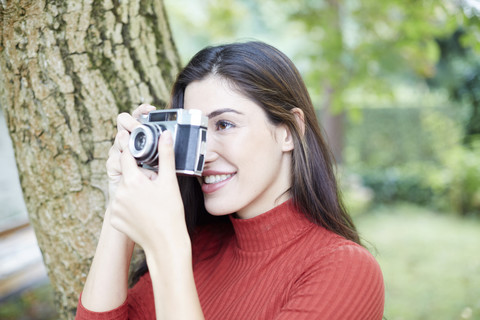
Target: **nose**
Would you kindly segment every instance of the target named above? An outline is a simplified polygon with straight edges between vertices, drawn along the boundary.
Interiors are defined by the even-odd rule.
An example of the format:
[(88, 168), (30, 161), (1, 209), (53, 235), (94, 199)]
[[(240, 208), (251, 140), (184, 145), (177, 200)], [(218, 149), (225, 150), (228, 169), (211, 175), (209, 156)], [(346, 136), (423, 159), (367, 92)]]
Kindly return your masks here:
[(218, 157), (217, 148), (217, 144), (215, 140), (214, 136), (207, 131), (206, 147), (205, 158), (205, 164), (211, 163), (211, 162), (215, 161)]

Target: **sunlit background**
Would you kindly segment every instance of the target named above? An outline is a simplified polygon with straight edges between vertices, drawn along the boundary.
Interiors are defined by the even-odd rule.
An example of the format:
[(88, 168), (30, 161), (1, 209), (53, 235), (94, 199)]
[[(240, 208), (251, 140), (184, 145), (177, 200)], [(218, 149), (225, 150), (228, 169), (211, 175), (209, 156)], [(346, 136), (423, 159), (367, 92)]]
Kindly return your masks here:
[[(365, 244), (377, 258), (383, 270), (386, 287), (385, 317), (390, 320), (411, 319), (480, 319), (480, 0), (274, 0), (165, 0), (173, 36), (183, 63), (204, 46), (235, 41), (260, 40), (276, 46), (292, 59), (304, 77), (338, 163), (338, 174), (346, 203), (356, 222)], [(1, 131), (1, 230), (23, 223), (26, 218), (12, 159), (2, 155), (12, 152), (5, 131)], [(32, 304), (43, 310), (44, 319), (55, 318), (48, 310), (52, 300), (47, 281), (39, 276), (40, 281), (33, 282), (35, 290), (17, 291), (0, 300), (0, 316), (21, 317), (32, 320), (26, 314)]]

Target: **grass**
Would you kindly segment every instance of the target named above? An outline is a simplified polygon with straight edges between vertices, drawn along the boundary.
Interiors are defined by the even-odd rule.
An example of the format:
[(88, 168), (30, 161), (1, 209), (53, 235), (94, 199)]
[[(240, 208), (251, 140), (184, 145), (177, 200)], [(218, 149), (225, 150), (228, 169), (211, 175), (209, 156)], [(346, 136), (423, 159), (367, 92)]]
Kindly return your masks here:
[(389, 320), (433, 320), (480, 319), (480, 221), (443, 214), (438, 214), (429, 210), (409, 205), (399, 205), (391, 207), (381, 207), (368, 214), (354, 217), (358, 228), (371, 251), (376, 257), (383, 271), (386, 288), (385, 318)]

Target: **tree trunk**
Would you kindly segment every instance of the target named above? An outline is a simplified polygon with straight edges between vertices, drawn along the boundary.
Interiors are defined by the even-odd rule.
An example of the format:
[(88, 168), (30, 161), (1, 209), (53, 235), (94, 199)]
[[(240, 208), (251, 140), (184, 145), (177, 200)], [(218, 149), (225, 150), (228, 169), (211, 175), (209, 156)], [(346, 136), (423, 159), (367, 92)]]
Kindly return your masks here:
[(327, 61), (331, 61), (325, 77), (322, 81), (323, 95), (323, 101), (321, 107), (321, 122), (326, 133), (328, 143), (337, 163), (341, 164), (343, 160), (345, 108), (343, 104), (343, 91), (349, 80), (349, 75), (344, 62), (342, 60), (342, 55), (345, 51), (344, 38), (344, 32), (342, 22), (343, 17), (342, 8), (342, 1), (336, 0), (327, 0), (326, 3), (328, 15), (327, 21), (324, 22), (329, 24), (329, 30), (328, 39), (323, 41), (321, 47), (326, 47), (325, 51)]
[(116, 117), (119, 112), (130, 111), (139, 104), (146, 102), (162, 107), (168, 102), (170, 85), (179, 69), (179, 58), (170, 33), (162, 0), (132, 0), (128, 1), (98, 0), (21, 0), (0, 2), (0, 104), (3, 109), (14, 148), (23, 193), (30, 219), (36, 234), (56, 297), (60, 317), (66, 319), (73, 318), (79, 294), (83, 286), (95, 249), (107, 200), (107, 184), (105, 162), (116, 131)]
[(345, 134), (345, 130), (344, 126), (345, 120), (345, 112), (343, 109), (339, 111), (332, 110), (333, 108), (333, 95), (335, 94), (334, 90), (326, 80), (324, 86), (324, 98), (321, 110), (320, 111), (319, 116), (321, 124), (326, 136), (328, 144), (337, 164), (343, 164), (343, 154)]

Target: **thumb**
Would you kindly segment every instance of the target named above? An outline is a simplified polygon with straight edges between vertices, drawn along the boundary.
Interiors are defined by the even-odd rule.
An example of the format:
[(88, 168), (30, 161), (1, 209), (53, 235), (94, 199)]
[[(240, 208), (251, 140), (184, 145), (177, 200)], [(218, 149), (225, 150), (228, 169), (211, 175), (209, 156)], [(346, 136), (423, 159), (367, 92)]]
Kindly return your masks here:
[(173, 140), (171, 132), (167, 131), (163, 131), (161, 135), (159, 140), (158, 151), (159, 153), (158, 158), (159, 162), (158, 167), (158, 175), (164, 177), (171, 175), (175, 178), (176, 177), (175, 168), (174, 148), (173, 144)]

